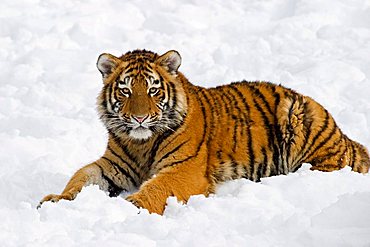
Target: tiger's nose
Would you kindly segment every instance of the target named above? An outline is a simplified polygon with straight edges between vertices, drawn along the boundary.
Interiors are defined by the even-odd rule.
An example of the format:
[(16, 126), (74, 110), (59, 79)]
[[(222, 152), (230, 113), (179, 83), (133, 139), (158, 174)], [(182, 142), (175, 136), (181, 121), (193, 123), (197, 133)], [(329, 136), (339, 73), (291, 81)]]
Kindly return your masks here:
[(139, 123), (141, 124), (142, 123), (148, 118), (148, 115), (144, 116), (132, 116), (133, 118), (134, 119)]

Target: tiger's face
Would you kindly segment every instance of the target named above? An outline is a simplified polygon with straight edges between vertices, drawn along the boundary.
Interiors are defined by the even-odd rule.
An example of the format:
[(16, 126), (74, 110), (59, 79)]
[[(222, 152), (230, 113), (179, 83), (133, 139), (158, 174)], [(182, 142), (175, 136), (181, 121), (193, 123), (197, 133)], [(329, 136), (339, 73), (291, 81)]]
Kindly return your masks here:
[(109, 131), (117, 135), (124, 135), (136, 140), (144, 140), (148, 139), (154, 135), (163, 133), (167, 131), (174, 131), (183, 121), (186, 111), (186, 101), (181, 83), (178, 79), (177, 74), (177, 70), (181, 62), (181, 56), (175, 51), (170, 51), (161, 56), (151, 52), (145, 51), (135, 51), (127, 53), (119, 58), (109, 54), (101, 54), (98, 60), (97, 66), (103, 77), (104, 85), (103, 89), (99, 97), (98, 108), (101, 118)]

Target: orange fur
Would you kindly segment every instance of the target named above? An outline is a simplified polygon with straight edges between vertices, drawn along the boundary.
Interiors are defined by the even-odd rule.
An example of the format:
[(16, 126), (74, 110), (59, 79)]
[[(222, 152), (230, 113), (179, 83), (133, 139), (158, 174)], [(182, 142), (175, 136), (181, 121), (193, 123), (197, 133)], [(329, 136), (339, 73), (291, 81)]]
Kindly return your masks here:
[(129, 52), (119, 58), (109, 54), (102, 54), (99, 58), (97, 66), (103, 76), (104, 86), (98, 100), (99, 113), (109, 133), (107, 149), (102, 158), (76, 172), (60, 195), (48, 195), (41, 201), (73, 200), (83, 187), (89, 184), (97, 184), (112, 196), (117, 196), (122, 190), (131, 191), (136, 187), (140, 190), (127, 198), (131, 203), (162, 215), (168, 196), (175, 196), (180, 200), (186, 202), (191, 195), (214, 193), (216, 185), (230, 179), (246, 178), (256, 182), (264, 177), (294, 172), (304, 163), (312, 163), (312, 170), (329, 171), (338, 170), (349, 164), (355, 172), (367, 173), (370, 165), (369, 155), (365, 147), (351, 140), (341, 132), (330, 114), (320, 105), (312, 99), (284, 87), (265, 82), (243, 82), (207, 89), (193, 85), (177, 70), (181, 62), (180, 55), (175, 51), (170, 51), (161, 56), (145, 50)]

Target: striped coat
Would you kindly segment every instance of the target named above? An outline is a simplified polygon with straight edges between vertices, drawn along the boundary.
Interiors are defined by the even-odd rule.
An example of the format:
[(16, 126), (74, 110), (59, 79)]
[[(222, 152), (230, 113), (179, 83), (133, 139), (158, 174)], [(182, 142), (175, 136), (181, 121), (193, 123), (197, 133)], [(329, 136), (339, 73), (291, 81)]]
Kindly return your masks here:
[(342, 132), (326, 109), (312, 99), (282, 86), (264, 82), (239, 82), (208, 89), (191, 84), (178, 69), (181, 63), (181, 56), (175, 51), (170, 51), (161, 56), (145, 50), (135, 50), (118, 58), (109, 54), (103, 54), (99, 57), (97, 65), (103, 77), (104, 86), (98, 98), (98, 111), (109, 135), (107, 148), (102, 158), (78, 170), (60, 195), (50, 194), (41, 201), (73, 200), (83, 187), (89, 184), (97, 184), (111, 196), (117, 196), (123, 191), (139, 190), (127, 197), (129, 201), (152, 212), (162, 214), (165, 207), (167, 197), (174, 196), (185, 203), (191, 195), (215, 193), (216, 185), (231, 179), (245, 178), (258, 182), (263, 177), (285, 174), (296, 171), (303, 163), (311, 163), (311, 170), (330, 171), (337, 170), (349, 165), (354, 171), (364, 173), (368, 172), (370, 161), (368, 152), (364, 146), (350, 139)]

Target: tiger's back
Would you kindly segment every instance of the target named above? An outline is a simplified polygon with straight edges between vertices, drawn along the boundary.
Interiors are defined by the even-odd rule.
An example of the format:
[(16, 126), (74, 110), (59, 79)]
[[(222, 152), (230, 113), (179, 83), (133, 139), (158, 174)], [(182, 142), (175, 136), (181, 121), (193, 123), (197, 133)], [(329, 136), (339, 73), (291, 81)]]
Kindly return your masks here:
[(195, 93), (203, 110), (201, 114), (206, 121), (207, 132), (208, 163), (208, 173), (216, 184), (226, 180), (244, 177), (253, 181), (259, 181), (261, 177), (283, 174), (296, 171), (304, 163), (309, 163), (313, 165), (312, 169), (327, 171), (338, 170), (348, 164), (356, 171), (364, 173), (368, 171), (370, 163), (366, 148), (345, 136), (325, 108), (310, 98), (284, 87), (264, 82), (240, 82), (209, 89), (199, 88), (189, 91)]

